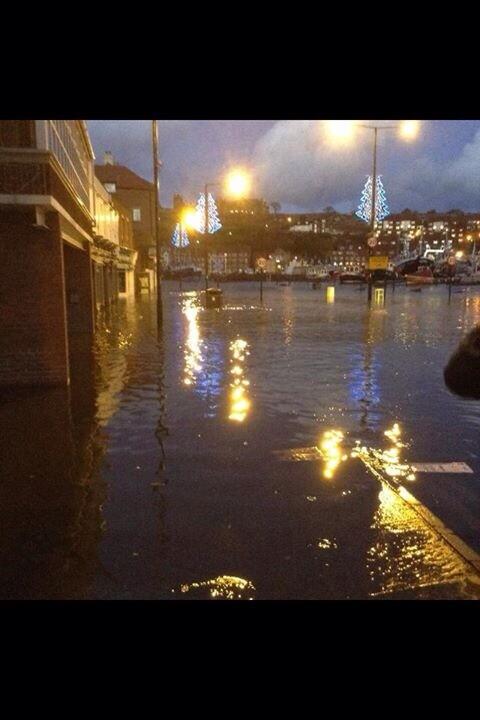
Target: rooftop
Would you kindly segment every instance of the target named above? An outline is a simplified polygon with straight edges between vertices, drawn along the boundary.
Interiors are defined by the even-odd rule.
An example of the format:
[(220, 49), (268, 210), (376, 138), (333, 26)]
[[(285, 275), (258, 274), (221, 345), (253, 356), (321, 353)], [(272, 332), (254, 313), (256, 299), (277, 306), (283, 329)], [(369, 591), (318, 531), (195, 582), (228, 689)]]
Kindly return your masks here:
[(98, 179), (103, 183), (116, 183), (117, 189), (127, 189), (148, 190), (152, 191), (154, 188), (154, 184), (146, 180), (125, 166), (114, 164), (106, 164), (104, 165), (95, 165), (95, 173)]

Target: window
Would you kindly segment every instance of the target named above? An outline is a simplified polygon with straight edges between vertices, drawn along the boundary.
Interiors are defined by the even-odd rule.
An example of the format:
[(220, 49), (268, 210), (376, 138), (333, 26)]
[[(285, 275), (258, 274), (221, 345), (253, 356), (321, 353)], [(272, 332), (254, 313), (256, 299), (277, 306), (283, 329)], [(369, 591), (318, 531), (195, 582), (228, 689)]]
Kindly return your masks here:
[(141, 212), (140, 208), (133, 208), (133, 221), (136, 222), (140, 222), (141, 220)]
[(115, 193), (116, 191), (116, 183), (114, 182), (112, 183), (105, 183), (104, 186), (108, 193)]

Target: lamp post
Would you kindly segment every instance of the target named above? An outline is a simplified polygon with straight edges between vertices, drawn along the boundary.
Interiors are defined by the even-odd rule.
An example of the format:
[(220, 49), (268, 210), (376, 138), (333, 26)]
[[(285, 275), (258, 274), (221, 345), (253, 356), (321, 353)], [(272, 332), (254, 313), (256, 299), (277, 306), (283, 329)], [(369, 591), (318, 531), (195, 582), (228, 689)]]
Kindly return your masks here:
[(218, 182), (213, 182), (205, 183), (204, 190), (205, 201), (204, 206), (205, 245), (205, 290), (208, 290), (208, 244), (209, 222), (209, 188), (217, 186), (224, 185), (227, 195), (239, 199), (246, 196), (248, 192), (250, 184), (250, 179), (247, 173), (240, 168), (235, 168), (227, 174), (222, 183)]
[(153, 166), (154, 194), (154, 235), (156, 250), (156, 279), (157, 301), (157, 325), (160, 329), (163, 323), (163, 311), (161, 289), (161, 268), (160, 237), (158, 225), (159, 205), (159, 169), (160, 165), (158, 157), (158, 133), (157, 120), (152, 120), (152, 144)]
[[(378, 132), (380, 130), (391, 130), (399, 128), (399, 125), (384, 125), (380, 126), (376, 125), (370, 125), (358, 124), (358, 126), (364, 129), (373, 130), (374, 134), (373, 149), (372, 176), (371, 214), (370, 223), (372, 238), (375, 234), (376, 214), (376, 196), (377, 174), (377, 154)], [(368, 301), (371, 302), (372, 296), (372, 288), (373, 284), (371, 270), (368, 277)], [(372, 247), (368, 244), (368, 259), (370, 259), (372, 252)]]
[(204, 270), (205, 272), (205, 290), (208, 290), (208, 274), (209, 270), (208, 265), (209, 254), (208, 249), (209, 218), (209, 199), (208, 194), (210, 186), (211, 187), (217, 186), (221, 183), (215, 182), (211, 183), (205, 183), (204, 190), (204, 195), (205, 199), (204, 210), (205, 236)]
[[(399, 129), (402, 136), (406, 139), (412, 139), (416, 136), (418, 129), (418, 125), (417, 121), (404, 121), (400, 124), (388, 125), (374, 125), (358, 123), (351, 121), (329, 121), (331, 131), (332, 135), (345, 140), (351, 136), (354, 127), (359, 127), (374, 131), (373, 153), (371, 212), (370, 223), (372, 235), (375, 231), (376, 216), (377, 154), (378, 131), (382, 130), (392, 130)], [(372, 278), (369, 274), (368, 291), (368, 300), (370, 303), (372, 296)], [(371, 248), (369, 244), (368, 249), (368, 259), (371, 255)]]

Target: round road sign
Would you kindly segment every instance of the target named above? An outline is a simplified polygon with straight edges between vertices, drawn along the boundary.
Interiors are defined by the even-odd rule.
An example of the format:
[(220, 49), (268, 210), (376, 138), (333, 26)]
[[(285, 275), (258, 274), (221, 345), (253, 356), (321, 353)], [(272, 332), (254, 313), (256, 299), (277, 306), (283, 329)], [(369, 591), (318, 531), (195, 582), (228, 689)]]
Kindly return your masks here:
[(368, 246), (372, 248), (376, 246), (378, 241), (376, 236), (370, 236), (367, 241), (368, 245)]
[(258, 268), (264, 270), (267, 265), (267, 261), (265, 258), (261, 257), (257, 259), (256, 264)]

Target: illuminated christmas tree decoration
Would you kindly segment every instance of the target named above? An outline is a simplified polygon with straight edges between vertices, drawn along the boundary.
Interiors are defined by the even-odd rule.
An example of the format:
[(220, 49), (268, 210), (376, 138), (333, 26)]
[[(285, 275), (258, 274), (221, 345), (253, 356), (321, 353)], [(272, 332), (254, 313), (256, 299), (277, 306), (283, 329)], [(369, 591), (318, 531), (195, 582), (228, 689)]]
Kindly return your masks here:
[(188, 235), (186, 230), (183, 225), (180, 233), (180, 225), (178, 222), (175, 227), (174, 231), (172, 235), (172, 245), (178, 248), (184, 248), (190, 245)]
[[(362, 192), (360, 204), (356, 212), (356, 215), (369, 224), (371, 221), (372, 194), (372, 177), (368, 175), (364, 188)], [(378, 222), (382, 220), (389, 214), (389, 210), (386, 199), (386, 194), (380, 174), (376, 181), (375, 214), (375, 221)]]
[[(219, 219), (216, 203), (211, 193), (208, 193), (208, 233), (214, 233), (221, 229), (222, 226)], [(205, 194), (201, 192), (196, 207), (197, 224), (196, 229), (199, 232), (203, 234), (205, 231)]]

